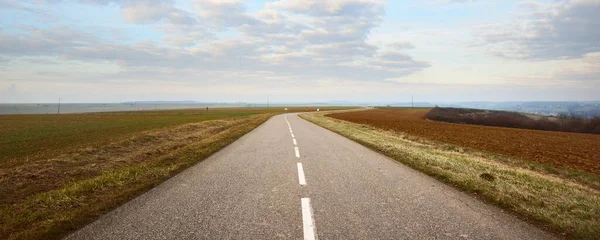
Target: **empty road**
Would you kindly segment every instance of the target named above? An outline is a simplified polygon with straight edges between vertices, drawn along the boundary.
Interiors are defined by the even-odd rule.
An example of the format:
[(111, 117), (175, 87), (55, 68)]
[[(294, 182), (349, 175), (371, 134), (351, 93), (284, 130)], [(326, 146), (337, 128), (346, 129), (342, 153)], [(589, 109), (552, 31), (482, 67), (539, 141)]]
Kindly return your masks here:
[(421, 173), (347, 139), (304, 120), (292, 113), (275, 117), (219, 152), (128, 203), (107, 214), (88, 226), (67, 237), (69, 239), (554, 239), (551, 235)]

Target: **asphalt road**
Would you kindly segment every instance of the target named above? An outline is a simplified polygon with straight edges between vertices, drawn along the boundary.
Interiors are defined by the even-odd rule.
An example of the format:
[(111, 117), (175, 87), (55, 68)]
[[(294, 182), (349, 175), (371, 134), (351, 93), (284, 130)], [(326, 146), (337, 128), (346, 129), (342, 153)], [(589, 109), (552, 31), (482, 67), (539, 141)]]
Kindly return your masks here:
[(308, 122), (293, 114), (275, 117), (214, 155), (67, 237), (69, 239), (444, 239), (554, 239), (551, 235), (514, 217), (421, 173), (347, 139)]

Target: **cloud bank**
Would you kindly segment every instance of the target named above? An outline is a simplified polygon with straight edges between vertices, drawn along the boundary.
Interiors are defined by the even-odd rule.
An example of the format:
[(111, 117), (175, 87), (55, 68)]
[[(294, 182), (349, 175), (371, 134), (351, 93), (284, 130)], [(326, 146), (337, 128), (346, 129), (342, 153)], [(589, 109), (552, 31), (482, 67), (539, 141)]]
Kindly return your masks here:
[[(267, 2), (262, 10), (249, 12), (245, 1), (229, 0), (211, 0), (193, 1), (189, 9), (180, 8), (172, 0), (79, 0), (78, 3), (118, 8), (124, 20), (131, 24), (150, 26), (162, 36), (159, 40), (151, 38), (129, 43), (96, 35), (92, 32), (59, 24), (44, 26), (25, 26), (18, 32), (0, 30), (0, 55), (13, 59), (27, 57), (48, 57), (71, 61), (118, 63), (123, 72), (151, 72), (177, 69), (184, 70), (193, 70), (200, 74), (204, 71), (221, 71), (226, 72), (239, 71), (240, 60), (246, 69), (255, 73), (270, 72), (306, 80), (329, 79), (368, 81), (380, 81), (386, 78), (407, 76), (427, 68), (430, 64), (401, 52), (386, 52), (366, 42), (370, 31), (381, 23), (385, 4), (378, 0), (312, 0), (308, 1), (286, 0)], [(49, 5), (67, 4), (73, 1), (49, 0), (14, 3), (12, 8), (32, 6), (39, 2)], [(409, 42), (404, 42), (404, 48), (413, 47)], [(224, 33), (235, 36), (223, 37)]]
[(518, 7), (523, 8), (526, 12), (515, 21), (509, 24), (490, 25), (480, 28), (483, 44), (487, 45), (492, 53), (498, 56), (512, 58), (538, 60), (553, 60), (558, 59), (581, 58), (589, 53), (600, 52), (600, 5), (600, 1), (594, 0), (570, 0), (544, 4), (536, 2), (527, 1), (519, 3)]
[[(53, 101), (59, 97), (76, 101), (176, 100), (191, 99), (202, 101), (256, 101), (270, 95), (283, 101), (308, 101), (317, 100), (408, 101), (407, 97), (417, 93), (426, 101), (485, 100), (599, 100), (594, 90), (600, 88), (600, 41), (600, 0), (518, 1), (435, 0), (421, 1), (347, 0), (271, 0), (267, 1), (243, 0), (0, 0), (0, 87), (3, 91), (0, 101)], [(17, 86), (19, 98), (6, 98), (15, 95), (13, 86)]]

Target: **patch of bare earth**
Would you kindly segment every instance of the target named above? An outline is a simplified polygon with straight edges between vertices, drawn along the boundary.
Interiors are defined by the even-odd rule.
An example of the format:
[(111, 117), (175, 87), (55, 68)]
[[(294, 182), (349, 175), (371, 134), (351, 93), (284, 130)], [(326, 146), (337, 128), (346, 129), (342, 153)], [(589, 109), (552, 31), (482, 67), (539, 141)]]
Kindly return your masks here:
[(364, 124), (383, 129), (406, 133), (436, 141), (453, 144), (535, 162), (547, 164), (561, 168), (573, 169), (594, 174), (600, 176), (600, 135), (521, 129), (483, 126), (440, 122), (424, 119), (429, 110), (391, 109), (376, 109), (374, 110), (331, 114), (327, 116), (360, 124)]
[[(485, 143), (485, 139), (501, 138), (505, 135), (495, 135), (484, 129), (492, 127), (471, 126), (442, 123), (420, 119), (427, 110), (375, 110), (373, 111), (351, 112), (328, 115), (336, 118), (324, 116), (326, 114), (303, 114), (303, 118), (357, 142), (451, 185), (490, 203), (497, 205), (543, 228), (559, 234), (562, 237), (577, 239), (597, 239), (600, 234), (600, 194), (598, 187), (600, 182), (597, 175), (566, 170), (558, 167), (552, 167), (552, 172), (539, 168), (537, 164), (520, 158), (511, 158), (463, 147), (455, 142), (449, 144), (439, 140), (431, 141), (432, 136), (446, 136), (450, 139), (467, 138), (474, 134), (474, 142), (480, 144)], [(496, 131), (514, 132), (515, 129), (496, 128)], [(544, 149), (552, 150), (551, 144)], [(491, 146), (496, 146), (492, 140)], [(521, 138), (528, 139), (526, 135)]]

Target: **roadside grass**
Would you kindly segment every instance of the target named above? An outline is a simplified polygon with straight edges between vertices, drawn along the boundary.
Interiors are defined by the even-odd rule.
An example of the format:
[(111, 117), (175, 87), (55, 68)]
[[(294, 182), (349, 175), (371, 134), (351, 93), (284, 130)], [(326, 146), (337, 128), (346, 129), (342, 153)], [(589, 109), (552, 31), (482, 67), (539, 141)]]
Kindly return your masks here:
[[(113, 142), (117, 139), (124, 139), (132, 137), (136, 133), (144, 131), (169, 127), (189, 123), (226, 118), (232, 118), (248, 116), (263, 113), (284, 113), (283, 107), (275, 108), (239, 108), (205, 109), (193, 109), (150, 111), (92, 113), (52, 115), (43, 114), (37, 115), (0, 115), (0, 168), (16, 166), (28, 161), (58, 156), (67, 152), (89, 147), (99, 147)], [(313, 111), (318, 107), (307, 108), (300, 107), (288, 108), (288, 112)], [(331, 107), (322, 109), (340, 109)]]
[[(147, 132), (133, 138), (106, 146), (99, 149), (89, 149), (73, 154), (63, 156), (58, 160), (50, 160), (46, 166), (60, 165), (74, 167), (76, 172), (84, 172), (83, 176), (64, 179), (42, 191), (34, 191), (19, 195), (19, 199), (13, 199), (13, 204), (4, 204), (0, 206), (0, 239), (58, 239), (92, 221), (99, 216), (153, 187), (186, 168), (206, 158), (229, 144), (264, 122), (275, 114), (267, 113), (237, 118), (208, 121), (181, 126), (164, 132)], [(85, 172), (85, 168), (97, 168), (96, 172)], [(43, 181), (33, 181), (34, 185), (47, 180), (52, 182), (52, 178), (48, 179), (41, 178)]]
[[(573, 133), (497, 127), (441, 122), (426, 119), (429, 110), (414, 110), (403, 108), (405, 109), (379, 109), (366, 111), (329, 114), (326, 116), (359, 124), (364, 124), (386, 130), (400, 132), (434, 141), (491, 153), (509, 158), (516, 159), (515, 163), (519, 165), (526, 163), (537, 170), (545, 168), (547, 173), (555, 175), (564, 175), (571, 179), (580, 178), (581, 182), (600, 190), (598, 178), (600, 174), (600, 165), (597, 160), (600, 159), (600, 135)], [(579, 177), (573, 176), (573, 174), (582, 175)]]
[(88, 147), (99, 146), (110, 142), (119, 137), (130, 137), (134, 133), (142, 131), (188, 123), (204, 121), (228, 117), (244, 117), (253, 113), (221, 111), (216, 110), (207, 112), (195, 111), (134, 112), (99, 113), (79, 114), (47, 115), (8, 115), (0, 116), (0, 162), (0, 166), (18, 165), (24, 160), (32, 160), (50, 157), (62, 154), (69, 150), (76, 150), (82, 147)]
[[(293, 107), (284, 112), (284, 107), (269, 108), (192, 109), (151, 111), (95, 113), (55, 115), (0, 115), (0, 239), (58, 239), (92, 221), (98, 217), (141, 194), (181, 171), (213, 154), (261, 124), (274, 115), (286, 112), (315, 111), (317, 107)], [(348, 108), (327, 107), (319, 109), (327, 110)]]
[[(469, 150), (459, 146), (439, 143), (397, 132), (381, 130), (367, 125), (353, 123), (328, 117), (323, 114), (301, 114), (302, 118), (346, 137), (460, 189), (476, 195), (486, 201), (511, 211), (524, 218), (548, 229), (571, 238), (584, 239), (597, 239), (600, 234), (600, 191), (568, 178), (566, 174), (561, 177), (530, 169), (528, 163), (519, 164), (519, 159), (508, 159), (490, 154)], [(586, 181), (597, 181), (599, 178), (587, 178)], [(592, 185), (598, 186), (597, 182)]]

